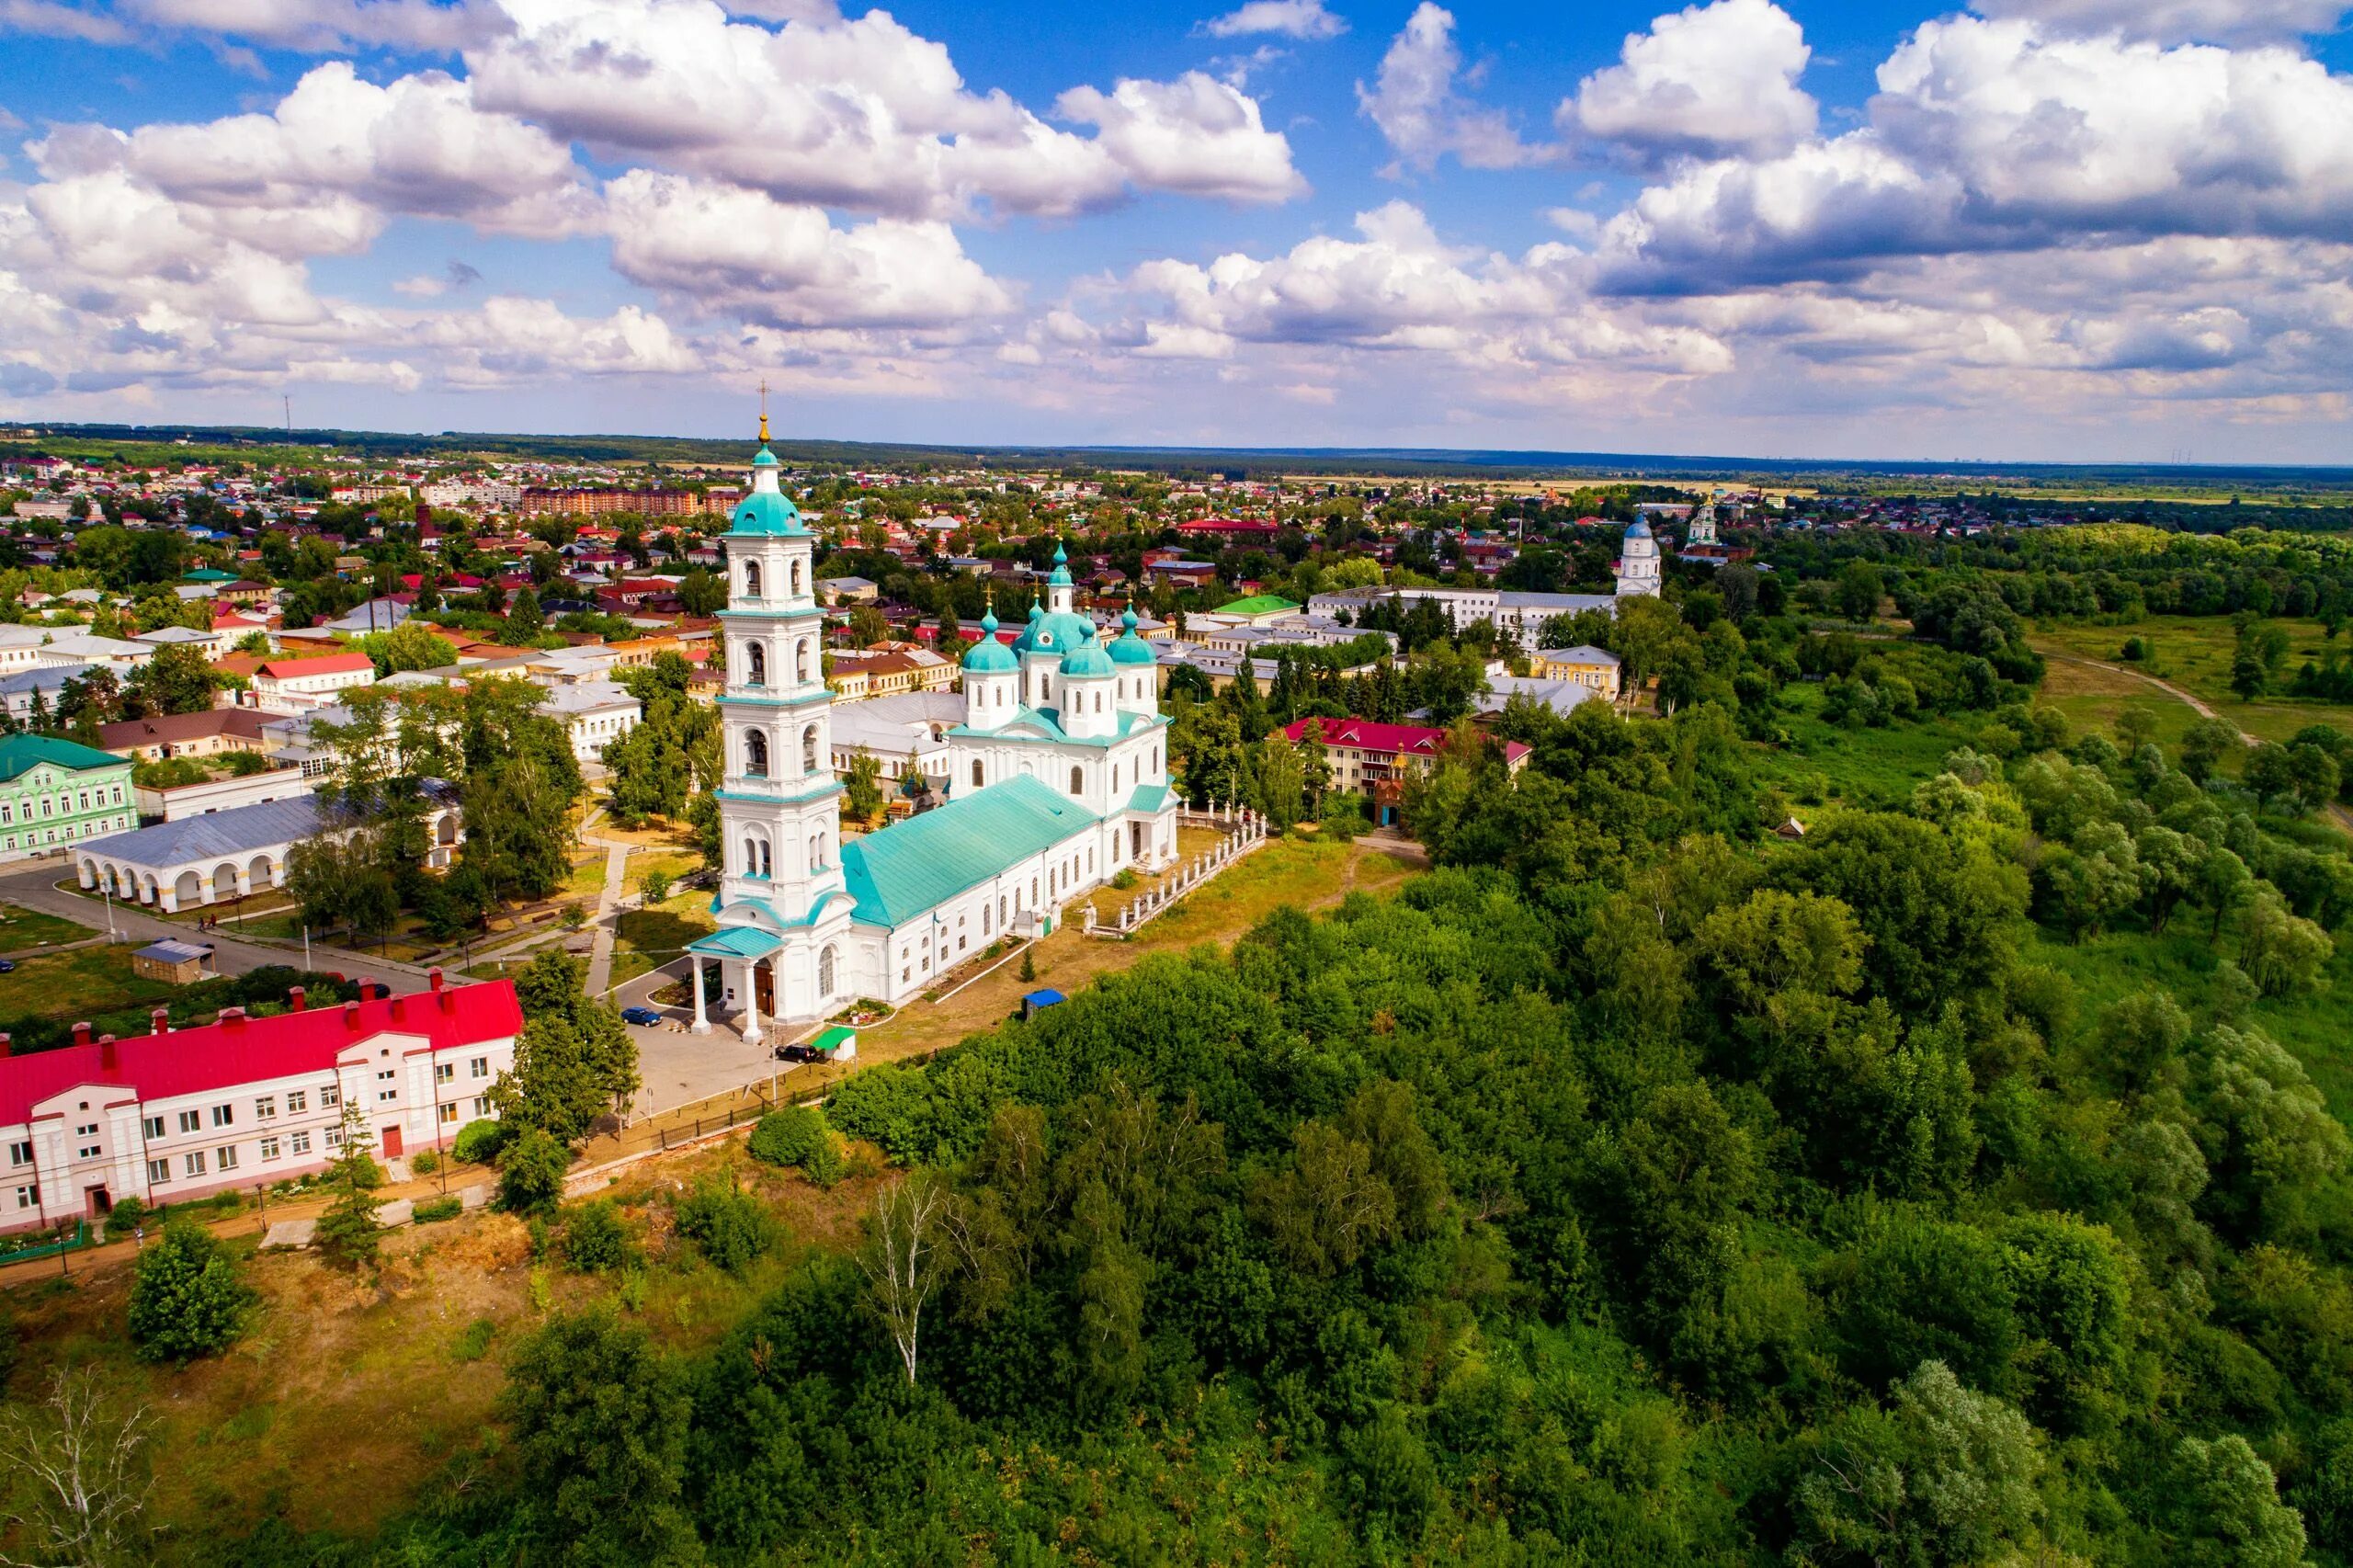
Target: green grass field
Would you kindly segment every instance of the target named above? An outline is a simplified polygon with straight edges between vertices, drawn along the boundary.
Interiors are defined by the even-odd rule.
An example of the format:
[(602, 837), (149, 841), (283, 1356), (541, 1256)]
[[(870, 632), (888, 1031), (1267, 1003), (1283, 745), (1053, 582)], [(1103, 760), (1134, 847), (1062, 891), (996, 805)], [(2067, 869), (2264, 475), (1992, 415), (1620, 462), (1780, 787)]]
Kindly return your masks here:
[(54, 946), (83, 940), (96, 934), (95, 929), (64, 918), (11, 905), (0, 905), (0, 952), (14, 952), (43, 946)]
[(0, 1017), (37, 1016), (55, 1018), (80, 1017), (169, 998), (177, 987), (135, 976), (130, 968), (133, 947), (126, 944), (87, 948), (20, 960), (13, 972), (0, 975)]
[[(2309, 723), (2328, 723), (2353, 732), (2353, 706), (2302, 701), (2272, 695), (2247, 703), (2230, 689), (2230, 670), (2237, 636), (2228, 617), (2152, 617), (2127, 626), (2052, 624), (2039, 627), (2029, 640), (2038, 652), (2067, 653), (2146, 673), (2188, 690), (2245, 731), (2265, 740), (2284, 741)], [(2271, 621), (2290, 634), (2290, 651), (2282, 665), (2282, 685), (2307, 660), (2317, 661), (2329, 644), (2317, 620), (2280, 618)], [(2151, 647), (2152, 658), (2127, 666), (2120, 656), (2126, 640), (2137, 637)], [(2071, 679), (2116, 681), (2120, 678), (2078, 668)], [(2163, 694), (2143, 686), (2152, 700), (2164, 701)]]
[(708, 891), (697, 890), (679, 893), (648, 908), (625, 911), (618, 915), (610, 983), (618, 984), (642, 975), (680, 956), (687, 943), (717, 928), (709, 913), (710, 895)]
[(1975, 716), (1956, 720), (1937, 719), (1875, 729), (1847, 730), (1822, 719), (1823, 687), (1800, 683), (1784, 688), (1784, 723), (1791, 737), (1789, 747), (1763, 754), (1763, 775), (1798, 803), (1811, 805), (1828, 801), (1893, 803), (1906, 799), (1916, 783), (1937, 774), (1947, 753), (1968, 743), (1976, 729)]

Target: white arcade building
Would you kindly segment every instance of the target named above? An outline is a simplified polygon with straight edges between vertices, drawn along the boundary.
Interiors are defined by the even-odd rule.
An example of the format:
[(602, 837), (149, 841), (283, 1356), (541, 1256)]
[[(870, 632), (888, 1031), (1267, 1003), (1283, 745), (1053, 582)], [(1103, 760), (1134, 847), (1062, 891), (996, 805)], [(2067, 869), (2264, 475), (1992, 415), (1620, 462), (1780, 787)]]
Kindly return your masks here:
[[(1154, 655), (1128, 614), (1123, 635), (1107, 644), (1089, 619), (1074, 612), (1073, 583), (1059, 549), (1047, 598), (1010, 648), (998, 640), (993, 612), (963, 662), (964, 723), (949, 732), (950, 783), (948, 803), (845, 843), (838, 833), (839, 785), (831, 768), (831, 695), (821, 670), (824, 619), (813, 580), (815, 540), (780, 487), (764, 416), (750, 490), (724, 537), (731, 597), (722, 615), (728, 683), (720, 698), (726, 770), (719, 798), (724, 860), (714, 908), (721, 928), (691, 944), (697, 1031), (708, 1031), (712, 1006), (759, 1039), (764, 1020), (805, 1023), (867, 996), (895, 1005), (1006, 934), (1050, 930), (1061, 907), (1130, 867), (1156, 870), (1176, 859), (1177, 799), (1167, 784), (1167, 721), (1159, 713)], [(704, 971), (718, 965), (715, 997)]]

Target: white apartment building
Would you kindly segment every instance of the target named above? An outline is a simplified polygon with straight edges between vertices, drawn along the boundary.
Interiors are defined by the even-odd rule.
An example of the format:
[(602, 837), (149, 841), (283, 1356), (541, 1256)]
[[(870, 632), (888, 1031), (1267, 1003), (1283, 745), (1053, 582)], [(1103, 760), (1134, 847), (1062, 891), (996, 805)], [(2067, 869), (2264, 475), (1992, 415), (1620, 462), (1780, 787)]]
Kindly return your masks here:
[(396, 1160), (423, 1148), (442, 1149), (468, 1120), (496, 1117), (488, 1096), (498, 1074), (511, 1067), (523, 1017), (510, 981), (448, 987), (436, 969), (428, 991), (397, 998), (363, 981), (369, 999), (310, 1009), (300, 987), (290, 994), (290, 1012), (265, 1018), (225, 1008), (215, 1024), (173, 1031), (159, 1010), (153, 1032), (128, 1040), (91, 1039), (89, 1025), (76, 1025), (76, 1042), (60, 1050), (0, 1059), (0, 1232), (101, 1217), (125, 1194), (153, 1205), (316, 1172), (339, 1153), (345, 1105), (358, 1106), (382, 1157)]

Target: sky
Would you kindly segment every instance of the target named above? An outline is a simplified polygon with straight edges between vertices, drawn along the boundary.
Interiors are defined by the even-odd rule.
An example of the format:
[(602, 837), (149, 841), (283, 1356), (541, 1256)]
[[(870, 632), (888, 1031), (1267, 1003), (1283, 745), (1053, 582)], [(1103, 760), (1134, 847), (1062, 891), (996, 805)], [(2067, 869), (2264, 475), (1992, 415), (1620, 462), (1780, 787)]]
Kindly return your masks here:
[(0, 0), (0, 419), (277, 425), (385, 429), (724, 435), (751, 427), (764, 381), (779, 433), (816, 438), (964, 443), (1472, 448), (1847, 459), (2339, 463), (2353, 461), (2353, 58), (2342, 0), (1978, 0), (1967, 11), (1830, 0), (1463, 5), (1361, 0), (962, 0), (868, 9), (802, 0)]

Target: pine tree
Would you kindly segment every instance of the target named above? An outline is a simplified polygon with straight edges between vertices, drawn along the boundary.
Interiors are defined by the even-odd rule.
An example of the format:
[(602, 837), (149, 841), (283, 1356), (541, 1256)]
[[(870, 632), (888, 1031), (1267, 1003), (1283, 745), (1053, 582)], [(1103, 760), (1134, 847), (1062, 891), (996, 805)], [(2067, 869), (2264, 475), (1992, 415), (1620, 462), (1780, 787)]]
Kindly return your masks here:
[(328, 1170), (327, 1180), (335, 1196), (317, 1221), (313, 1244), (330, 1263), (355, 1269), (376, 1262), (380, 1244), (379, 1200), (372, 1190), (381, 1176), (372, 1157), (373, 1139), (359, 1108), (347, 1099), (341, 1111), (342, 1150)]

